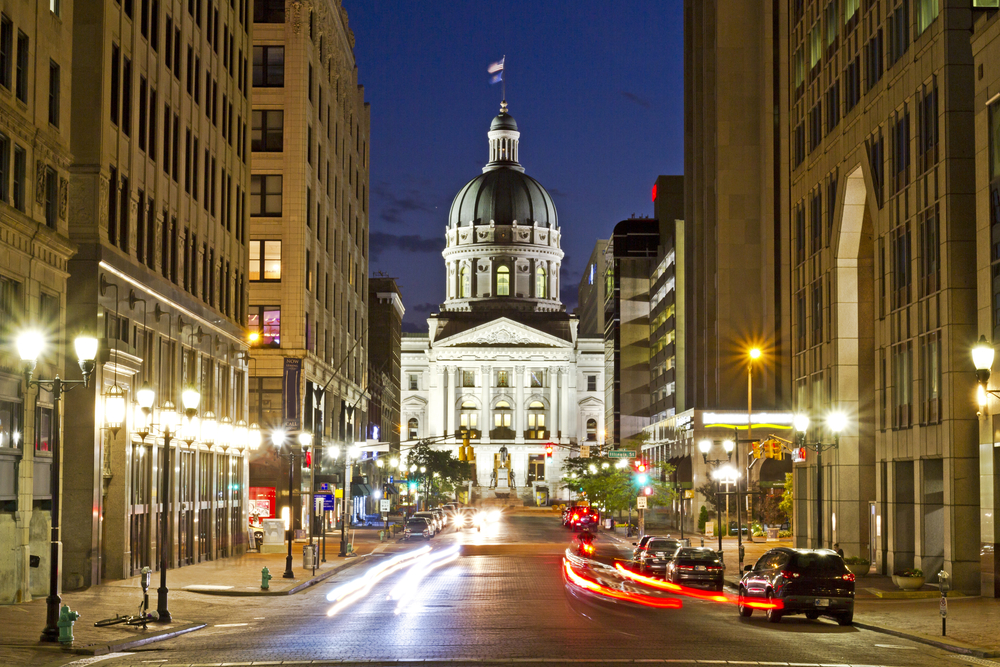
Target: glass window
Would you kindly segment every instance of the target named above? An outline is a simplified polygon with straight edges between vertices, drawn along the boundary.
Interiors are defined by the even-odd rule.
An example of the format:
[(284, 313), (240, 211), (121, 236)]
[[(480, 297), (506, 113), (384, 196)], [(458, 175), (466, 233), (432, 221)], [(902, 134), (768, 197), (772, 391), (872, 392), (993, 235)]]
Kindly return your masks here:
[(12, 203), (15, 208), (21, 211), (25, 211), (26, 193), (26, 152), (24, 148), (15, 144), (14, 149), (13, 172), (13, 180)]
[(418, 421), (415, 417), (408, 420), (408, 440), (415, 440), (419, 437), (418, 434)]
[(52, 125), (58, 128), (60, 115), (60, 66), (50, 59), (49, 94), (48, 122)]
[(10, 18), (3, 14), (0, 18), (0, 85), (9, 89), (11, 84), (11, 75), (13, 52), (13, 24)]
[(459, 298), (468, 298), (470, 291), (470, 278), (468, 265), (463, 265), (461, 268), (459, 286)]
[(528, 480), (529, 484), (535, 481), (545, 481), (545, 455), (529, 455)]
[(512, 421), (512, 414), (510, 406), (506, 401), (499, 401), (494, 408), (494, 428), (510, 428)]
[(253, 11), (253, 21), (256, 23), (285, 23), (285, 0), (254, 0)]
[(462, 371), (463, 387), (475, 387), (475, 371), (464, 370), (466, 371)]
[(915, 0), (916, 8), (916, 34), (920, 35), (927, 29), (938, 15), (939, 6), (938, 0)]
[(418, 390), (418, 374), (409, 374), (409, 390), (414, 391)]
[(282, 210), (282, 175), (251, 175), (251, 216), (272, 217), (280, 217)]
[(253, 110), (252, 115), (252, 127), (251, 150), (261, 152), (281, 152), (283, 148), (283, 110)]
[(19, 30), (18, 35), (16, 57), (16, 68), (15, 91), (16, 97), (21, 101), (26, 103), (28, 94), (27, 90), (28, 84), (29, 50), (29, 37), (24, 33)]
[(597, 423), (595, 419), (588, 419), (586, 423), (586, 440), (590, 442), (596, 441), (596, 435)]
[(509, 387), (509, 375), (508, 371), (497, 371), (497, 387)]
[[(543, 404), (537, 400), (529, 404), (528, 409), (528, 429), (531, 431), (544, 431), (545, 427), (545, 409)], [(534, 433), (529, 437), (539, 438), (544, 437), (543, 433)]]
[(12, 448), (19, 449), (21, 446), (21, 428), (20, 424), (21, 404), (9, 401), (0, 401), (0, 449), (5, 448)]
[(51, 228), (56, 228), (57, 224), (58, 192), (58, 177), (55, 171), (51, 168), (46, 168), (45, 173), (45, 214), (46, 224)]
[(497, 269), (497, 290), (496, 292), (498, 296), (509, 296), (510, 292), (509, 275), (509, 270), (507, 266), (502, 266)]
[(533, 388), (538, 388), (543, 387), (544, 376), (542, 371), (531, 371), (530, 386)]
[(248, 328), (251, 334), (257, 334), (256, 345), (260, 347), (280, 347), (280, 306), (250, 306), (248, 317)]
[(5, 135), (0, 133), (0, 200), (4, 201), (8, 201), (8, 185), (10, 181), (10, 139)]
[(547, 298), (547, 276), (546, 271), (543, 267), (539, 267), (536, 272), (536, 298)]
[(284, 46), (253, 46), (253, 87), (284, 87)]
[(52, 433), (52, 408), (48, 407), (36, 406), (35, 415), (35, 452), (51, 452), (50, 440)]
[(989, 135), (990, 179), (1000, 178), (1000, 102), (995, 102), (989, 106)]
[(249, 281), (277, 281), (281, 279), (281, 241), (255, 240), (249, 243)]
[(597, 391), (597, 375), (587, 375), (587, 391), (594, 392), (592, 391)]

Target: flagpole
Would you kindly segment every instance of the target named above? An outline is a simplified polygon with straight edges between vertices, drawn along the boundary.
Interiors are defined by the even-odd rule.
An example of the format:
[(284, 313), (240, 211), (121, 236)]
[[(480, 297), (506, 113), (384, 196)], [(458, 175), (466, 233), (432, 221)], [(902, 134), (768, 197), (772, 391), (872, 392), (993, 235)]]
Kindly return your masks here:
[(502, 59), (505, 69), (501, 70), (502, 74), (501, 81), (502, 85), (502, 100), (504, 103), (506, 99), (505, 88), (506, 78), (503, 74), (505, 74), (506, 69), (505, 54)]

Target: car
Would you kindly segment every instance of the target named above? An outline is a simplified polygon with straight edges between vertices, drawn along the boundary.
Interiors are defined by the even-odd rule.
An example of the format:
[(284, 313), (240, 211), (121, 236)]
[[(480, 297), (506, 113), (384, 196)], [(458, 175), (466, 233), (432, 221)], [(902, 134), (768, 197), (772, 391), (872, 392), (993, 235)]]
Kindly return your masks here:
[(436, 515), (438, 519), (438, 530), (440, 531), (445, 529), (448, 525), (448, 520), (447, 513), (443, 509), (439, 507), (430, 511)]
[(665, 572), (668, 562), (673, 558), (674, 554), (682, 545), (679, 541), (671, 538), (654, 536), (643, 545), (638, 555), (637, 563), (640, 573), (646, 573)]
[(427, 519), (420, 517), (411, 517), (407, 522), (403, 532), (404, 540), (408, 540), (414, 537), (421, 537), (429, 541), (433, 536), (434, 532)]
[(425, 519), (430, 527), (433, 535), (439, 532), (438, 516), (434, 513), (429, 511), (421, 511), (414, 513), (413, 517)]
[(644, 548), (646, 543), (656, 535), (650, 534), (646, 534), (641, 536), (638, 542), (633, 542), (632, 546), (636, 547), (633, 549), (632, 558), (633, 561), (638, 561), (639, 555)]
[(563, 510), (562, 520), (563, 526), (572, 527), (574, 521), (578, 519), (582, 515), (590, 512), (590, 506), (587, 504), (579, 504), (568, 506)]
[(600, 515), (598, 511), (590, 507), (575, 507), (570, 514), (568, 525), (575, 530), (579, 530), (583, 528), (594, 528), (599, 527)]
[(476, 513), (473, 508), (459, 508), (455, 513), (452, 520), (455, 528), (460, 530), (467, 528), (475, 527)]
[(834, 618), (841, 626), (851, 625), (853, 621), (855, 590), (855, 575), (849, 571), (841, 556), (829, 549), (800, 549), (781, 547), (766, 551), (753, 566), (747, 565), (740, 581), (738, 609), (741, 617), (750, 617), (754, 608), (744, 602), (752, 600), (774, 602), (775, 606), (766, 608), (767, 620), (776, 624), (785, 615), (803, 614), (810, 619), (826, 616)]
[(723, 591), (723, 578), (724, 566), (717, 552), (707, 547), (680, 547), (674, 554), (672, 559), (666, 565), (664, 579), (673, 583), (691, 586), (704, 586), (715, 591)]

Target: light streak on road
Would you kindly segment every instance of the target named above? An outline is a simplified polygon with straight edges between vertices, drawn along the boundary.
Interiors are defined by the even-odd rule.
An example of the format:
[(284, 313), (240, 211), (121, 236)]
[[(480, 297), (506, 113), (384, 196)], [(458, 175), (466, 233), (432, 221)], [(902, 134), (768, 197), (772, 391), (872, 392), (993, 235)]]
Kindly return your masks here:
[(460, 554), (460, 545), (455, 545), (443, 550), (422, 556), (413, 564), (400, 582), (393, 588), (388, 597), (398, 601), (393, 614), (397, 615), (404, 611), (416, 595), (423, 579), (432, 571), (457, 559)]
[(602, 596), (650, 607), (664, 609), (678, 609), (683, 606), (682, 602), (675, 598), (660, 598), (638, 593), (633, 593), (614, 589), (582, 576), (573, 569), (568, 560), (564, 559), (563, 563), (566, 576), (571, 582), (580, 587)]
[[(738, 596), (725, 595), (717, 593), (711, 593), (642, 575), (634, 572), (623, 567), (620, 563), (616, 563), (615, 568), (621, 576), (653, 588), (704, 600), (725, 603), (739, 603)], [(743, 604), (748, 607), (759, 609), (780, 609), (784, 606), (781, 600), (777, 599), (770, 602), (753, 600), (744, 598)]]
[(337, 602), (327, 612), (327, 616), (333, 616), (363, 597), (369, 593), (374, 585), (391, 574), (407, 566), (410, 561), (426, 554), (432, 550), (426, 545), (418, 549), (401, 554), (371, 568), (359, 577), (347, 582), (330, 592), (327, 596), (328, 601)]

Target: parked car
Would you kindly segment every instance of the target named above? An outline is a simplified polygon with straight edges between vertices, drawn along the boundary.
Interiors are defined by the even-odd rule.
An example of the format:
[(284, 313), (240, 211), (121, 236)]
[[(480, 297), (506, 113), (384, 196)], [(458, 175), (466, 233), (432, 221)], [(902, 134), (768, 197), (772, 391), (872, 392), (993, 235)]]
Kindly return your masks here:
[(438, 516), (434, 513), (429, 511), (422, 511), (414, 513), (413, 517), (418, 518), (422, 518), (426, 520), (431, 529), (433, 534), (436, 534), (439, 530)]
[(675, 553), (682, 545), (678, 540), (656, 536), (646, 542), (638, 554), (638, 568), (641, 573), (665, 572), (668, 562), (673, 558)]
[(775, 607), (766, 609), (767, 621), (778, 623), (784, 615), (801, 614), (812, 620), (822, 615), (832, 617), (841, 625), (852, 625), (855, 591), (855, 575), (849, 571), (841, 556), (829, 549), (797, 549), (781, 547), (767, 551), (753, 566), (746, 565), (740, 584), (738, 609), (741, 617), (752, 616), (753, 608), (743, 602), (753, 599), (777, 603)]
[(408, 519), (404, 531), (404, 540), (408, 540), (412, 538), (419, 537), (429, 540), (433, 537), (434, 532), (427, 519), (415, 516)]
[(443, 509), (439, 507), (430, 511), (437, 516), (438, 520), (439, 531), (443, 530), (447, 527), (448, 523), (447, 513)]
[(704, 586), (712, 590), (719, 591), (723, 590), (723, 576), (724, 566), (717, 552), (707, 547), (681, 547), (674, 554), (673, 558), (667, 563), (664, 578), (673, 583), (691, 586)]
[(640, 554), (644, 548), (647, 542), (655, 536), (651, 534), (645, 534), (640, 538), (638, 542), (634, 542), (631, 544), (635, 547), (633, 550), (632, 556), (632, 560), (637, 562)]

